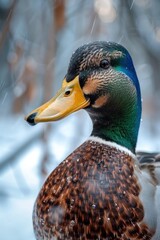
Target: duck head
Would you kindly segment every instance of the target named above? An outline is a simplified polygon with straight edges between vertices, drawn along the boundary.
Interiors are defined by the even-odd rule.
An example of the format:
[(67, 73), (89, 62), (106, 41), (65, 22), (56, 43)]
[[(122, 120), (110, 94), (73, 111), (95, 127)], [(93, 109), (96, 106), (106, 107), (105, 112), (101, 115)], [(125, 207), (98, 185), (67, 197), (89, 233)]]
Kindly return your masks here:
[(135, 151), (141, 115), (141, 97), (139, 83), (131, 57), (127, 50), (122, 46), (116, 43), (110, 42), (98, 41), (92, 43), (86, 44), (78, 48), (73, 54), (70, 61), (67, 73), (63, 81), (62, 86), (54, 98), (31, 112), (26, 118), (27, 122), (32, 125), (41, 122), (55, 121), (61, 119), (74, 112), (80, 109), (85, 109), (89, 114), (93, 123), (93, 130), (91, 135), (99, 137), (105, 140), (115, 142), (129, 149), (133, 152)]

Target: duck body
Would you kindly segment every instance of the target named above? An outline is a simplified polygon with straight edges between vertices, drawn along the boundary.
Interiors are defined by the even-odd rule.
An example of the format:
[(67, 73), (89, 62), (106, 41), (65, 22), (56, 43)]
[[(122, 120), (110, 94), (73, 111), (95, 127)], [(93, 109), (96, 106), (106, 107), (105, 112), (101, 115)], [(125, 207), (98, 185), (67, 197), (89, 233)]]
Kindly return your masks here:
[[(140, 173), (135, 156), (124, 148), (110, 142), (106, 142), (100, 139), (92, 137), (76, 150), (53, 171), (43, 186), (38, 197), (35, 205), (33, 217), (34, 221), (34, 227), (37, 239), (52, 239), (52, 235), (57, 239), (111, 239), (121, 239), (125, 240), (140, 239), (151, 239), (154, 233), (154, 224), (147, 218), (145, 222), (145, 215), (143, 203), (140, 198), (142, 187), (138, 177)], [(154, 186), (150, 182), (148, 192), (154, 191)], [(148, 209), (150, 216), (153, 215), (154, 209)], [(154, 194), (150, 200), (154, 202)]]
[(160, 200), (160, 172), (159, 170), (160, 154), (153, 154), (142, 156), (141, 152), (137, 157), (135, 151), (141, 115), (141, 97), (139, 84), (132, 60), (127, 50), (118, 44), (100, 41), (84, 45), (76, 50), (71, 59), (68, 70), (62, 85), (62, 88), (55, 97), (45, 104), (31, 112), (26, 119), (32, 126), (39, 122), (56, 121), (80, 109), (84, 108), (89, 114), (93, 123), (93, 130), (90, 138), (66, 158), (50, 175), (44, 184), (38, 196), (34, 207), (33, 218), (33, 222), (36, 239), (41, 240), (45, 239), (64, 240), (134, 240), (138, 239), (145, 240), (160, 240), (160, 212), (159, 208)]

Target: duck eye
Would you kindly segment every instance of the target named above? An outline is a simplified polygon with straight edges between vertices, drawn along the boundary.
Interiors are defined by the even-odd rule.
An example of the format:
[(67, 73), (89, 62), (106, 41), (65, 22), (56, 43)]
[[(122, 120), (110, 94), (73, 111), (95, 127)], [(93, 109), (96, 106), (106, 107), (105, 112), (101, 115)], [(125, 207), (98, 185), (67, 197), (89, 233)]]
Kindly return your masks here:
[(107, 59), (103, 59), (102, 61), (101, 59), (100, 66), (102, 68), (107, 69), (109, 66), (109, 61)]

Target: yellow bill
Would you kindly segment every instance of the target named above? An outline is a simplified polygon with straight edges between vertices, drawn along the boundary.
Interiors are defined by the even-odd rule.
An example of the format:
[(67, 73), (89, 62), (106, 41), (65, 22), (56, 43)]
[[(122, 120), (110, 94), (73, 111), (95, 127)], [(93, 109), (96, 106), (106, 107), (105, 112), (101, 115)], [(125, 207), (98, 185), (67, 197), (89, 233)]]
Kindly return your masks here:
[(79, 76), (76, 77), (76, 78), (69, 82), (66, 81), (66, 79), (63, 80), (62, 87), (57, 93), (56, 96), (46, 103), (32, 111), (31, 113), (26, 116), (25, 120), (32, 125), (35, 125), (36, 123), (43, 122), (55, 121), (61, 119), (78, 110), (87, 107), (89, 104), (89, 100), (85, 100), (87, 99), (85, 98), (82, 90), (79, 83)]

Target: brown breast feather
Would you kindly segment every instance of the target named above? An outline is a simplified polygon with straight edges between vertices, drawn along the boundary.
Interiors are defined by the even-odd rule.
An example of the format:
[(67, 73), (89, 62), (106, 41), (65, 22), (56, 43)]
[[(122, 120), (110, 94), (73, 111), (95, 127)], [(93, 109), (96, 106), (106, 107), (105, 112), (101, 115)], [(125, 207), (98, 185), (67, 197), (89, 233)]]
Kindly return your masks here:
[(139, 198), (140, 190), (140, 186), (134, 173), (134, 161), (132, 157), (117, 149), (103, 144), (87, 141), (77, 149), (52, 172), (46, 181), (41, 190), (35, 204), (33, 216), (34, 228), (37, 239), (53, 239), (53, 235), (57, 239), (74, 240), (83, 239), (105, 239), (114, 240), (118, 239), (125, 240), (141, 239), (150, 240), (153, 234), (143, 222), (144, 212), (143, 206)]

